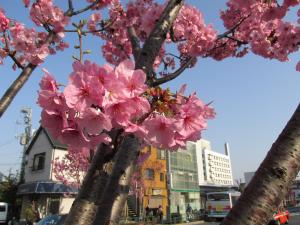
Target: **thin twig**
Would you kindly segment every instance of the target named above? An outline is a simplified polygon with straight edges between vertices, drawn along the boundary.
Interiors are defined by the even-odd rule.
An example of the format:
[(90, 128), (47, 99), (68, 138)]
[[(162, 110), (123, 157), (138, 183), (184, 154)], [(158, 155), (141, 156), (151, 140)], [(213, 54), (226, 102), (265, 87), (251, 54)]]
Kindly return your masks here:
[(79, 57), (79, 61), (82, 62), (83, 58), (83, 48), (82, 35), (80, 30), (78, 30), (79, 45), (80, 48), (79, 49), (80, 54)]

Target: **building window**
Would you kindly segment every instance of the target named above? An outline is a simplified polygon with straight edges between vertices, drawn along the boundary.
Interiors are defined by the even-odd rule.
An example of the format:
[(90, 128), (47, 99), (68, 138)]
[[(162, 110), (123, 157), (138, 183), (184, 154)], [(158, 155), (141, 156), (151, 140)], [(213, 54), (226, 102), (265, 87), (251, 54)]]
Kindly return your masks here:
[(38, 153), (40, 154), (35, 154), (34, 156), (32, 168), (32, 171), (35, 171), (44, 169), (45, 165), (45, 153)]
[(157, 158), (160, 159), (166, 159), (166, 155), (164, 154), (166, 154), (165, 150), (163, 150), (157, 149)]
[(152, 169), (147, 169), (145, 170), (146, 178), (146, 179), (150, 180), (154, 180), (154, 170)]
[(164, 181), (164, 173), (160, 173), (160, 181)]

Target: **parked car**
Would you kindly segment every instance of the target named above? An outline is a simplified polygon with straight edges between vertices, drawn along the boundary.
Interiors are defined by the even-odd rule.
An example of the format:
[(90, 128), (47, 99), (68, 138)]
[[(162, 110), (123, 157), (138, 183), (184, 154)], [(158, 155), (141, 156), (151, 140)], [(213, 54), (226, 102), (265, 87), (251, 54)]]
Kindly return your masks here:
[(47, 216), (41, 220), (37, 223), (34, 225), (63, 225), (64, 222), (67, 216), (67, 214), (61, 215), (53, 214), (55, 215), (51, 215)]
[(290, 214), (288, 210), (282, 210), (278, 209), (278, 211), (273, 214), (273, 218), (272, 219), (269, 223), (268, 225), (278, 225), (287, 224), (290, 218)]
[(0, 202), (0, 224), (7, 224), (10, 219), (11, 219), (11, 211), (10, 204), (4, 202)]

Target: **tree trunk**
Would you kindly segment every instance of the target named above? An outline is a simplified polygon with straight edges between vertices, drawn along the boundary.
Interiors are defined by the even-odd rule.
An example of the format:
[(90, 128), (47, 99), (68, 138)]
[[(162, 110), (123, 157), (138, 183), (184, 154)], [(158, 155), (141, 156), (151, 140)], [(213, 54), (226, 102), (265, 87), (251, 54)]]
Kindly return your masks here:
[(81, 188), (78, 195), (73, 203), (72, 207), (66, 220), (64, 224), (67, 225), (87, 225), (92, 224), (95, 215), (97, 210), (96, 202), (99, 197), (98, 194), (102, 192), (104, 188), (108, 178), (107, 173), (105, 173), (103, 169), (104, 165), (112, 159), (115, 153), (111, 147), (106, 145), (102, 144), (97, 150), (92, 160), (91, 164), (85, 177)]
[(286, 195), (289, 188), (295, 179), (300, 167), (300, 105), (298, 105), (297, 109), (276, 141), (272, 146), (266, 157), (258, 169), (253, 178), (236, 204), (228, 215), (221, 224), (224, 225), (263, 225), (267, 224), (276, 208), (281, 202)]
[(122, 211), (129, 191), (130, 183), (130, 178), (133, 172), (134, 167), (134, 163), (137, 157), (139, 151), (140, 145), (137, 138), (132, 135), (127, 135), (124, 139), (119, 148), (115, 157), (113, 169), (106, 184), (105, 188), (99, 200), (98, 208), (96, 216), (93, 225), (100, 225), (117, 224)]
[(173, 23), (177, 16), (182, 6), (183, 6), (184, 0), (169, 0), (169, 1), (158, 21), (156, 25), (145, 42), (145, 43), (138, 57), (136, 64), (136, 69), (143, 69), (147, 76), (147, 83), (151, 86), (153, 78), (153, 64), (156, 57), (158, 55), (161, 48)]

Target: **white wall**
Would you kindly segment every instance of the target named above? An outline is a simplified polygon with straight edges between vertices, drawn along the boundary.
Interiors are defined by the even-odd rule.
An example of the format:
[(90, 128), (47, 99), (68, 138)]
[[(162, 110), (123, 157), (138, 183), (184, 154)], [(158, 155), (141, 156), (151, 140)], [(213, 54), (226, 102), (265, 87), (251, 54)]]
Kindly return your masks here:
[(64, 197), (66, 198), (62, 198), (61, 200), (59, 213), (61, 214), (65, 214), (69, 213), (71, 207), (75, 199), (74, 197)]
[[(52, 148), (51, 144), (44, 131), (42, 130), (39, 134), (30, 150), (28, 155), (26, 155), (26, 159), (27, 163), (25, 166), (25, 182), (41, 181), (45, 181), (50, 180), (50, 175), (52, 155)], [(45, 165), (44, 169), (36, 171), (32, 171), (33, 162), (35, 153), (36, 154), (43, 153), (45, 152)]]

